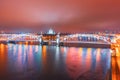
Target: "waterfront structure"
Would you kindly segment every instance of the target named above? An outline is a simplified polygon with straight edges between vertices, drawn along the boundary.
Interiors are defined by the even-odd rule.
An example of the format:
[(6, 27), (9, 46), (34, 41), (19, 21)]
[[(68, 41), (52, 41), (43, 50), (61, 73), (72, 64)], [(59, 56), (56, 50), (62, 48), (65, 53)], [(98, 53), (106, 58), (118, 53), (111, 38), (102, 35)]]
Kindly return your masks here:
[[(29, 33), (11, 34), (1, 33), (0, 36), (0, 42), (32, 42), (30, 41), (35, 42), (39, 42), (40, 44), (47, 43), (45, 44), (50, 43), (52, 43), (57, 45), (61, 45), (62, 43), (62, 45), (75, 44), (90, 44), (85, 46), (88, 46), (89, 48), (89, 45), (90, 45), (95, 46), (93, 45), (100, 47), (97, 45), (102, 45), (104, 47), (108, 47), (112, 49), (114, 52), (114, 50), (117, 51), (116, 48), (117, 47), (119, 47), (120, 45), (120, 35), (118, 34), (111, 34), (101, 33), (95, 34), (91, 33), (91, 34), (88, 33), (84, 34), (86, 33), (82, 34), (83, 33), (79, 34), (78, 33), (76, 34), (71, 34), (55, 33), (56, 32), (52, 29), (49, 29), (47, 33), (35, 34), (37, 33)], [(120, 55), (120, 54), (114, 54), (116, 55)]]

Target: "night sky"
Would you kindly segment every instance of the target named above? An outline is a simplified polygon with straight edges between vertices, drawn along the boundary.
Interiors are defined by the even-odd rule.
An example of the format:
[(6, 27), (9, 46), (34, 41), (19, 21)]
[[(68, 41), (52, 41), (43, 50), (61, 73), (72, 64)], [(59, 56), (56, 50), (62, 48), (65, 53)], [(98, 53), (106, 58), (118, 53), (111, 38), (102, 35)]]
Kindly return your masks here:
[(42, 31), (47, 30), (50, 28), (56, 29), (55, 30), (55, 31), (64, 32), (82, 32), (86, 31), (88, 32), (95, 31), (99, 31), (112, 30), (110, 31), (116, 30), (120, 30), (120, 0), (0, 0), (0, 30), (12, 31), (13, 30), (20, 30), (25, 29), (23, 30)]

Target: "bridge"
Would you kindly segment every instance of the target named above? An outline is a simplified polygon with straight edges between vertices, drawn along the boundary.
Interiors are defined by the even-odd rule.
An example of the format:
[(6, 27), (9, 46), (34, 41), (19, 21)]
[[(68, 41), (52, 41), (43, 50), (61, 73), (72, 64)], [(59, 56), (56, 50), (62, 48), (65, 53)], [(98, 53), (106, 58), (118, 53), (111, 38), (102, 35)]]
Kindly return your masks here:
[[(93, 44), (97, 45), (101, 44), (102, 45), (110, 45), (112, 50), (114, 51), (112, 52), (117, 51), (119, 51), (115, 49), (120, 47), (120, 35), (118, 34), (107, 34), (103, 33), (97, 34), (82, 34), (76, 33), (78, 34), (73, 34), (61, 35), (60, 33), (52, 34), (46, 34), (46, 37), (45, 34), (41, 33), (41, 34), (30, 33), (14, 34), (7, 34), (3, 33), (5, 34), (0, 34), (0, 42), (12, 42), (10, 41), (17, 42), (31, 42), (31, 41), (35, 42), (39, 42), (41, 44), (45, 42), (48, 43), (55, 43), (57, 45), (62, 44), (60, 43), (67, 44), (71, 43), (76, 44), (81, 44), (79, 43), (85, 44), (89, 44), (93, 45)], [(116, 55), (115, 53), (114, 55)]]
[(85, 42), (91, 43), (95, 44), (93, 43), (99, 43), (97, 44), (102, 43), (107, 44), (111, 44), (119, 42), (120, 36), (119, 34), (101, 34), (103, 35), (99, 34), (75, 34), (65, 35), (61, 35), (60, 33), (53, 35), (55, 37), (55, 38), (53, 41), (50, 37), (50, 39), (46, 39), (46, 38), (51, 36), (53, 36), (52, 35), (44, 36), (44, 34), (40, 33), (42, 34), (34, 34), (30, 33), (27, 33), (23, 34), (0, 34), (0, 41), (39, 41), (40, 43), (43, 42), (51, 41), (52, 43), (52, 41), (57, 43), (62, 42), (70, 42), (74, 43)]

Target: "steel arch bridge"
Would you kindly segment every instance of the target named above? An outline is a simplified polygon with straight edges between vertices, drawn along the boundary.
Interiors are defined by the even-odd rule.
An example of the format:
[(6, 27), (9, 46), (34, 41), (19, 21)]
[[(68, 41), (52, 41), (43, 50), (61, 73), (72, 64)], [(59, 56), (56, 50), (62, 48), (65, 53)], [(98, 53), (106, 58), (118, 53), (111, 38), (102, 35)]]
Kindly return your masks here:
[(0, 35), (0, 38), (1, 36), (3, 40), (10, 41), (35, 41), (40, 40), (38, 39), (42, 36), (39, 35), (39, 36), (35, 34), (5, 34), (3, 35), (4, 34)]
[(119, 37), (114, 34), (101, 35), (97, 34), (70, 34), (72, 35), (68, 35), (60, 37), (60, 40), (64, 42), (71, 41), (76, 41), (80, 42), (78, 41), (92, 42), (101, 42), (110, 44), (115, 43), (116, 43), (117, 40), (120, 39), (120, 37)]
[[(120, 35), (114, 34), (73, 34), (61, 36), (60, 35), (59, 33), (56, 37), (56, 40), (59, 39), (59, 42), (68, 42), (66, 41), (80, 42), (84, 41), (85, 42), (94, 42), (92, 43), (97, 42), (99, 43), (99, 42), (108, 44), (112, 44), (117, 43), (117, 42), (120, 38)], [(43, 36), (44, 37), (41, 33), (41, 35), (28, 33), (26, 34), (0, 34), (0, 40), (9, 41), (40, 41), (38, 40), (43, 39), (44, 42)], [(58, 36), (59, 34), (59, 38)]]

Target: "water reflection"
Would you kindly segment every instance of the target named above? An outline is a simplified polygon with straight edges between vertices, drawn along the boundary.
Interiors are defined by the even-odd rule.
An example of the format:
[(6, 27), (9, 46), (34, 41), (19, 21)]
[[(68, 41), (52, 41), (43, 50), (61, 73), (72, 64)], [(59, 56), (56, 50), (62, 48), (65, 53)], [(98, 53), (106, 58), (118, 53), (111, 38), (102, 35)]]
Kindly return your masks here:
[(112, 56), (112, 80), (120, 80), (120, 47), (116, 47), (114, 51), (113, 50), (113, 54), (116, 54), (116, 56)]
[[(107, 76), (110, 69), (110, 64), (111, 58), (110, 49), (92, 48), (85, 48), (79, 47), (81, 48), (70, 47), (66, 47), (50, 46), (32, 45), (25, 44), (27, 45), (21, 44), (6, 44), (8, 45), (1, 44), (0, 47), (0, 70), (0, 74), (5, 76), (1, 77), (6, 80), (21, 80), (19, 79), (26, 80), (105, 80), (106, 76)], [(1, 71), (5, 71), (4, 73), (2, 72)]]
[[(99, 80), (98, 79), (102, 80), (104, 79), (100, 77), (102, 76), (106, 77), (105, 76), (107, 72), (110, 68), (110, 53), (108, 49), (101, 49), (100, 55), (96, 53), (100, 53), (96, 51), (99, 49), (91, 48), (83, 48), (80, 54), (81, 54), (83, 55), (79, 56), (79, 53), (78, 53), (76, 48), (71, 48), (69, 49), (70, 51), (68, 52), (68, 56), (66, 57), (67, 59), (67, 65), (68, 73), (70, 76), (71, 77), (75, 79), (79, 77), (80, 80), (82, 78), (87, 80), (88, 79), (91, 80), (89, 79), (92, 77), (93, 79), (91, 79), (92, 80), (94, 79), (94, 77), (98, 77), (95, 79)], [(99, 55), (100, 61), (96, 61), (96, 58), (99, 58), (95, 56), (98, 55)], [(96, 74), (96, 73), (100, 75), (99, 76), (97, 75)], [(105, 62), (106, 61), (108, 62)]]
[(4, 76), (4, 73), (7, 72), (6, 69), (7, 63), (6, 65), (7, 59), (7, 49), (6, 51), (7, 46), (3, 44), (0, 44), (0, 77)]
[(120, 57), (112, 57), (112, 80), (120, 80)]

